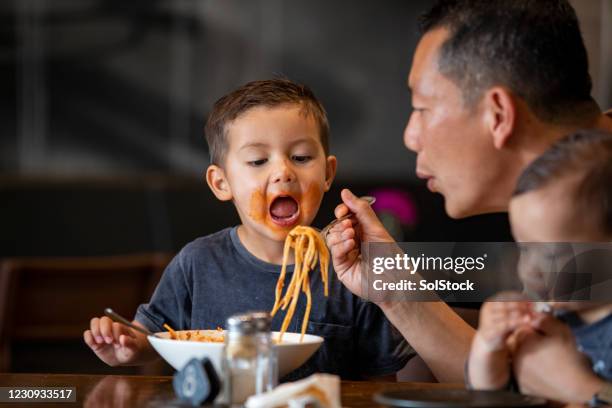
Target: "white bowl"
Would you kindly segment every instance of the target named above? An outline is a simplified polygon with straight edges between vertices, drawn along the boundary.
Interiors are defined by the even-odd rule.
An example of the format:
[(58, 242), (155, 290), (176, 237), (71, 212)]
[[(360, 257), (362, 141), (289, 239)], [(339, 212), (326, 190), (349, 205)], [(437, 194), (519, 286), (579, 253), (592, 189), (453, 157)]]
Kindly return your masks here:
[[(148, 335), (148, 340), (161, 357), (177, 370), (181, 369), (194, 357), (199, 358), (208, 357), (219, 374), (221, 370), (221, 364), (223, 353), (224, 343), (190, 341), (170, 339), (168, 331), (159, 333), (163, 338)], [(281, 378), (304, 364), (318, 349), (324, 341), (322, 337), (306, 334), (300, 343), (300, 333), (284, 333), (282, 344), (274, 344), (278, 354), (279, 376)], [(216, 330), (200, 330), (200, 334), (216, 336), (221, 334)], [(279, 332), (273, 332), (273, 338), (278, 338)]]

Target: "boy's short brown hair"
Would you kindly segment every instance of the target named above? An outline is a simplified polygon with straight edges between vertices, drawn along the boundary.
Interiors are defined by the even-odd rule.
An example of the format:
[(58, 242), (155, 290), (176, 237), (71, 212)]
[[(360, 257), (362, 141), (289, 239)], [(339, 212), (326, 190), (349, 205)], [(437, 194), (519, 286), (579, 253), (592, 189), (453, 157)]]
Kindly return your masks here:
[(579, 180), (577, 187), (567, 192), (568, 199), (574, 203), (576, 209), (584, 214), (593, 214), (597, 217), (599, 229), (604, 233), (612, 235), (612, 133), (596, 130), (581, 130), (562, 139), (555, 143), (542, 155), (530, 164), (519, 177), (515, 191), (514, 196), (543, 188), (553, 181), (569, 176), (578, 176)]
[(274, 107), (285, 104), (294, 104), (301, 105), (304, 115), (312, 115), (318, 124), (320, 135), (320, 140), (326, 155), (330, 152), (328, 147), (329, 125), (325, 110), (310, 88), (305, 85), (296, 83), (284, 78), (273, 79), (249, 82), (216, 101), (206, 123), (205, 134), (209, 148), (211, 164), (222, 166), (227, 150), (228, 145), (226, 131), (226, 125), (248, 110), (257, 106)]

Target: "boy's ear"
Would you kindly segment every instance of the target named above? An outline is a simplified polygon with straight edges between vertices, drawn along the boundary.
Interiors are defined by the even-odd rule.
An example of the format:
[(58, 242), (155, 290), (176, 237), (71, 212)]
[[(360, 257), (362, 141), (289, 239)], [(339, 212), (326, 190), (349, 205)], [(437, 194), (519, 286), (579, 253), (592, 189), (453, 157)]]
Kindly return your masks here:
[(207, 183), (209, 187), (217, 198), (221, 201), (230, 201), (233, 197), (230, 187), (225, 175), (224, 170), (220, 167), (216, 165), (210, 165), (207, 169), (205, 178)]
[(337, 160), (335, 156), (331, 155), (327, 157), (326, 162), (326, 173), (325, 188), (325, 192), (329, 191), (329, 189), (330, 189), (336, 174), (337, 166)]
[(507, 145), (515, 129), (516, 107), (516, 103), (513, 95), (504, 87), (497, 86), (488, 90), (485, 94), (484, 99), (485, 117), (486, 125), (493, 139), (493, 144), (496, 149), (501, 149)]

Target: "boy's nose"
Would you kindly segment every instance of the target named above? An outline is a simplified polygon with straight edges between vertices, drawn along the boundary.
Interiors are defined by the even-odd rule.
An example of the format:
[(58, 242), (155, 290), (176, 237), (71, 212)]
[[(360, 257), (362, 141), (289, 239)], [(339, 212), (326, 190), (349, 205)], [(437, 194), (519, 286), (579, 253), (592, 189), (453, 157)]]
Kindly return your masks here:
[(295, 181), (295, 174), (292, 170), (290, 166), (285, 161), (277, 166), (272, 175), (272, 183), (289, 183)]

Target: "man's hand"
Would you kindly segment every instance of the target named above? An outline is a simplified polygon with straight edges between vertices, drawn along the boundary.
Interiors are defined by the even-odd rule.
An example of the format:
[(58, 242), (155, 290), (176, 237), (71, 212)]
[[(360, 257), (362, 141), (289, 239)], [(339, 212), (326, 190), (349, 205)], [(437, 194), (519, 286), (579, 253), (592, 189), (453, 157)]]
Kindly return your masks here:
[(585, 403), (604, 386), (604, 382), (594, 374), (586, 357), (578, 351), (573, 335), (567, 325), (550, 315), (538, 315), (531, 323), (533, 329), (521, 330), (517, 338), (518, 346), (513, 358), (514, 372), (521, 390), (525, 394), (535, 395), (558, 401), (570, 403)]
[(89, 346), (100, 359), (110, 366), (129, 365), (141, 363), (140, 361), (150, 348), (146, 336), (121, 324), (115, 322), (105, 316), (100, 318), (93, 318), (90, 323), (90, 329), (85, 331), (83, 335), (85, 343)]
[(338, 205), (334, 212), (338, 219), (352, 211), (354, 218), (343, 221), (334, 226), (326, 237), (327, 243), (331, 250), (333, 265), (339, 279), (353, 293), (361, 297), (365, 297), (362, 286), (362, 278), (360, 244), (370, 242), (388, 242), (393, 243), (394, 241), (367, 202), (358, 198), (346, 188), (341, 193), (343, 204)]
[[(396, 327), (422, 358), (439, 381), (444, 382), (451, 382), (463, 381), (463, 369), (473, 335), (473, 329), (448, 307), (445, 303), (440, 301), (419, 302), (407, 301), (382, 301), (377, 303), (391, 323)], [(341, 192), (343, 203), (336, 208), (335, 215), (341, 217), (351, 212), (355, 216), (334, 226), (327, 237), (327, 243), (331, 250), (333, 265), (339, 279), (349, 290), (358, 296), (366, 297), (368, 293), (363, 293), (365, 273), (361, 268), (361, 261), (360, 247), (361, 243), (376, 242), (396, 243), (389, 234), (366, 201), (359, 199), (346, 189)]]

